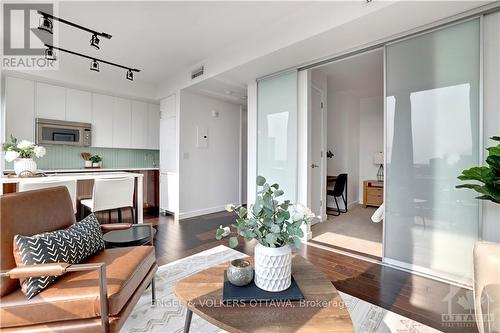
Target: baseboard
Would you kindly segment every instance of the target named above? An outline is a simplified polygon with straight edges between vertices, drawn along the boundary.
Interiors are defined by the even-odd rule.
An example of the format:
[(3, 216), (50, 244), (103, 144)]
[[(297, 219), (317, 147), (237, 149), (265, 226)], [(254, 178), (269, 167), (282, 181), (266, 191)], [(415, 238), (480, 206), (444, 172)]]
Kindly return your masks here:
[(179, 220), (181, 220), (195, 217), (199, 216), (218, 212), (225, 211), (225, 209), (226, 205), (223, 205), (219, 206), (192, 211), (179, 213)]

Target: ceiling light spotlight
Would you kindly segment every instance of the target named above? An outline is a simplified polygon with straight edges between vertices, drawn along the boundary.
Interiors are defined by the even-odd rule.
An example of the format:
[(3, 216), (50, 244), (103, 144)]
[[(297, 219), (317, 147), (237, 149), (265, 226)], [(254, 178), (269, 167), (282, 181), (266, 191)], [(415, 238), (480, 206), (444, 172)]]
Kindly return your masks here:
[(53, 34), (53, 24), (51, 19), (44, 15), (39, 19), (39, 25), (38, 29), (41, 30), (42, 30), (48, 33)]
[(99, 68), (99, 64), (95, 59), (91, 61), (90, 70), (98, 72), (101, 70)]
[(45, 51), (45, 59), (48, 60), (55, 61), (56, 59), (55, 53), (53, 49), (53, 48), (48, 47)]
[(99, 43), (100, 41), (97, 35), (98, 34), (93, 34), (90, 41), (90, 46), (98, 50), (99, 50)]
[(126, 75), (126, 79), (127, 79), (131, 81), (133, 81), (133, 73), (131, 69), (128, 69)]

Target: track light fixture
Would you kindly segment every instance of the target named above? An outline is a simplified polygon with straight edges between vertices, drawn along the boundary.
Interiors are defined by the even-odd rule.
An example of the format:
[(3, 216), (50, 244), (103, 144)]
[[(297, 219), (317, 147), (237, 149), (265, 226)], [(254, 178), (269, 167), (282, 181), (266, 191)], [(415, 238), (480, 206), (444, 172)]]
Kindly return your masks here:
[(90, 70), (98, 72), (100, 71), (99, 67), (99, 63), (94, 59), (91, 61)]
[(45, 47), (47, 47), (46, 54), (47, 57), (47, 52), (51, 52), (55, 59), (54, 49), (63, 52), (75, 55), (81, 57), (86, 58), (91, 60), (91, 64), (90, 69), (91, 70), (99, 72), (100, 68), (100, 63), (102, 63), (128, 70), (125, 77), (129, 80), (133, 81), (133, 72), (140, 72), (139, 69), (129, 67), (107, 61), (106, 60), (98, 59), (94, 57), (79, 53), (69, 50), (61, 48), (51, 45), (45, 44)]
[(131, 81), (133, 81), (133, 73), (131, 69), (128, 69), (126, 75), (126, 79), (127, 79)]
[(100, 41), (97, 35), (98, 34), (93, 34), (90, 41), (90, 46), (98, 50), (99, 50), (99, 43)]
[(44, 31), (48, 33), (53, 34), (53, 24), (51, 19), (45, 15), (42, 15), (39, 20), (39, 24), (38, 29)]
[(48, 60), (55, 61), (56, 59), (55, 53), (53, 49), (53, 48), (50, 47), (45, 50), (45, 59)]
[(52, 34), (52, 21), (55, 20), (78, 29), (88, 32), (92, 34), (90, 45), (95, 48), (99, 50), (99, 36), (104, 38), (111, 39), (113, 35), (103, 32), (99, 32), (92, 29), (87, 28), (80, 25), (63, 19), (41, 11), (37, 13), (43, 16), (40, 18), (39, 29), (46, 31)]

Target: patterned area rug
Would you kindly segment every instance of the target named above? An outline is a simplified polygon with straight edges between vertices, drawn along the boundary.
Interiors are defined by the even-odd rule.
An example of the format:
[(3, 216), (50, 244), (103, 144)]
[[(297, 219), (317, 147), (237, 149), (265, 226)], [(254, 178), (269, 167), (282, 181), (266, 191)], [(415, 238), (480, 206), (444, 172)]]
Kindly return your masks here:
[[(160, 267), (156, 277), (156, 288), (157, 302), (156, 306), (151, 306), (151, 289), (147, 289), (120, 332), (141, 333), (145, 332), (170, 333), (178, 333), (183, 332), (184, 321), (186, 309), (177, 299), (174, 292), (176, 283), (185, 277), (216, 264), (246, 256), (242, 253), (222, 245), (182, 259)], [(340, 293), (347, 306), (357, 333), (387, 333), (391, 332), (398, 333), (417, 333), (440, 332), (432, 328), (344, 293)], [(195, 314), (193, 315), (190, 333), (219, 333), (223, 331), (202, 319)]]

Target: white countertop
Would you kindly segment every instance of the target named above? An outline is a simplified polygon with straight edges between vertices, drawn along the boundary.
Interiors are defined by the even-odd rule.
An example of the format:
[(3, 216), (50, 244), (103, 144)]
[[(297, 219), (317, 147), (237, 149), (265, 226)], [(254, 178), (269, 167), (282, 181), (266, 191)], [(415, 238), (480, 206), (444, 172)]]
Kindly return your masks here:
[(85, 180), (103, 178), (109, 178), (132, 177), (141, 178), (144, 176), (140, 173), (124, 172), (109, 172), (105, 173), (99, 172), (84, 172), (76, 173), (49, 175), (45, 177), (16, 178), (10, 178), (6, 176), (0, 177), (0, 184), (4, 184), (26, 182), (35, 182), (54, 181), (77, 180)]
[[(64, 173), (85, 172), (99, 172), (122, 171), (137, 171), (146, 170), (144, 171), (151, 170), (159, 170), (159, 168), (157, 167), (138, 167), (134, 168), (90, 168), (68, 169), (53, 169), (39, 170), (45, 173)], [(10, 173), (14, 173), (14, 170), (10, 169), (8, 170), (4, 170), (4, 172)]]

